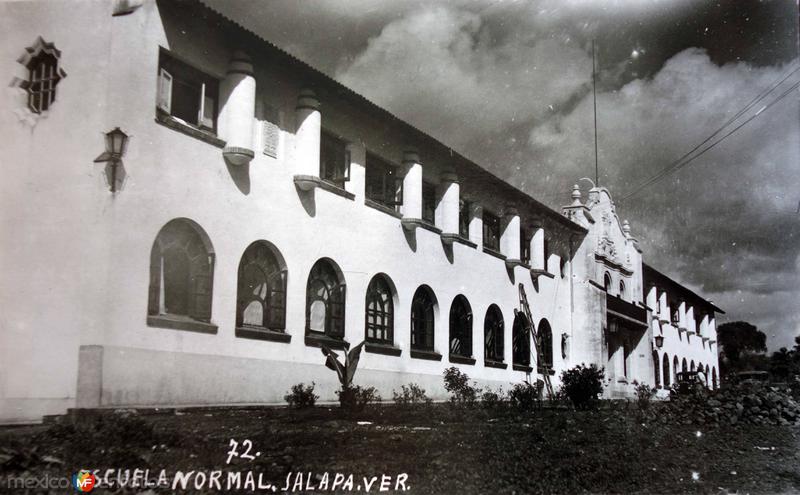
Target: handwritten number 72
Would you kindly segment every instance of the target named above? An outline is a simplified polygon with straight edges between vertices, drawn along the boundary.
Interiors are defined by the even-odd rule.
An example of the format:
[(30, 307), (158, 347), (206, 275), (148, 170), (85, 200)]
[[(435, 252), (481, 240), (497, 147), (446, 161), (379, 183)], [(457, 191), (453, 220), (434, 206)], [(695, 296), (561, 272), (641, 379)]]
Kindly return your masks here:
[(251, 461), (256, 458), (250, 453), (253, 446), (252, 442), (248, 439), (243, 440), (240, 446), (244, 449), (241, 454), (237, 449), (240, 445), (235, 439), (231, 439), (229, 443), (230, 449), (227, 454), (228, 454), (226, 464), (230, 464), (231, 460), (235, 457)]

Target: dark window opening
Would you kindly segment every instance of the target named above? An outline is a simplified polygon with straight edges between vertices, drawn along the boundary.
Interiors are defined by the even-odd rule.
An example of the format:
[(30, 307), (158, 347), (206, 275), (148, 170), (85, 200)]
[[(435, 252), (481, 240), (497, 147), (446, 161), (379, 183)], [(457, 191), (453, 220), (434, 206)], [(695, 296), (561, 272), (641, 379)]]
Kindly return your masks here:
[(307, 286), (306, 317), (306, 333), (324, 334), (332, 338), (339, 339), (344, 339), (345, 296), (346, 286), (331, 262), (323, 259), (316, 262), (309, 275)]
[(462, 199), (459, 203), (459, 235), (465, 239), (469, 239), (470, 208), (470, 203)]
[(628, 377), (628, 373), (630, 353), (630, 348), (627, 342), (622, 345), (623, 357), (623, 376)]
[(484, 322), (485, 344), (485, 360), (500, 362), (504, 361), (504, 321), (500, 308), (493, 304), (489, 308), (486, 313)]
[(539, 359), (537, 365), (538, 371), (541, 373), (549, 372), (553, 367), (553, 345), (552, 332), (548, 320), (542, 320), (539, 325), (537, 336), (538, 336)]
[(531, 233), (524, 229), (521, 229), (520, 234), (520, 258), (523, 264), (530, 265), (531, 257)]
[(28, 94), (28, 106), (31, 111), (38, 114), (48, 110), (51, 104), (54, 102), (56, 94), (56, 86), (61, 79), (61, 74), (58, 68), (58, 60), (53, 54), (42, 52), (30, 60), (27, 66), (29, 73), (26, 90)]
[(173, 220), (164, 226), (157, 236), (151, 251), (150, 278), (148, 309), (148, 315), (164, 315), (183, 316), (206, 322), (210, 322), (214, 253), (206, 246), (198, 227), (184, 220)]
[(269, 245), (263, 242), (257, 242), (250, 245), (244, 253), (240, 262), (238, 276), (236, 325), (240, 327), (258, 327), (281, 331), (285, 330), (286, 294), (287, 272), (281, 266)]
[(550, 246), (549, 239), (545, 238), (543, 241), (543, 268), (545, 271), (549, 271), (549, 266), (548, 266), (550, 254)]
[(366, 302), (365, 327), (366, 331), (366, 340), (372, 342), (389, 344), (393, 344), (393, 303), (392, 292), (388, 283), (383, 276), (378, 275), (372, 279), (367, 289)]
[(668, 355), (665, 352), (663, 359), (662, 366), (663, 364), (663, 376), (664, 388), (669, 388), (671, 384), (671, 377), (672, 377), (670, 369), (670, 363)]
[(624, 281), (620, 281), (619, 286), (619, 296), (620, 298), (624, 298), (625, 296), (625, 285)]
[(671, 315), (671, 320), (673, 324), (678, 324), (680, 320), (680, 303), (672, 299), (669, 303)]
[(398, 176), (397, 168), (384, 160), (368, 152), (366, 160), (366, 197), (371, 200), (394, 209), (403, 203), (403, 179)]
[(344, 182), (349, 181), (350, 168), (351, 160), (350, 153), (345, 142), (327, 132), (323, 131), (321, 136), (320, 155), (320, 178), (332, 183), (344, 189)]
[(423, 182), (422, 187), (422, 219), (432, 225), (435, 225), (436, 197), (436, 185), (427, 182)]
[(433, 351), (434, 347), (434, 309), (436, 302), (432, 292), (426, 287), (419, 287), (415, 293), (412, 301), (411, 314), (411, 348), (419, 350)]
[(450, 343), (449, 350), (451, 355), (463, 357), (472, 357), (472, 326), (473, 318), (470, 305), (463, 295), (457, 295), (451, 306), (449, 317)]
[(483, 247), (496, 251), (499, 251), (500, 247), (500, 218), (488, 211), (484, 210), (483, 215)]
[(219, 86), (217, 79), (178, 60), (162, 50), (160, 54), (159, 65), (159, 80), (157, 109), (188, 125), (212, 132), (216, 132)]
[(660, 388), (661, 384), (661, 380), (660, 378), (661, 372), (661, 368), (659, 356), (657, 351), (653, 351), (654, 368), (653, 366), (654, 372), (654, 381), (656, 388)]
[(612, 280), (611, 276), (607, 273), (605, 273), (604, 276), (604, 283), (603, 285), (605, 290), (608, 292), (610, 291)]
[(673, 360), (672, 375), (672, 383), (676, 383), (677, 374), (680, 370), (679, 365), (679, 361), (677, 356), (675, 356)]
[(517, 313), (514, 320), (512, 331), (513, 348), (512, 353), (513, 364), (525, 366), (530, 366), (530, 339), (527, 318), (521, 313)]

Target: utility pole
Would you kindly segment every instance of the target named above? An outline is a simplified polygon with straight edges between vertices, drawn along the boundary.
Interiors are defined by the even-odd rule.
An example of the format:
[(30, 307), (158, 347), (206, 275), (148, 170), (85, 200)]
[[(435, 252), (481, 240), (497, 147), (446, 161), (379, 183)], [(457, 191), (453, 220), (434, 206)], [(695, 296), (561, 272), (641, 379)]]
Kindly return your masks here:
[(595, 41), (593, 38), (592, 43), (592, 73), (593, 95), (594, 121), (594, 140), (595, 162), (595, 185), (599, 188), (599, 176), (598, 153), (597, 123), (597, 110), (596, 87), (596, 78), (595, 55)]

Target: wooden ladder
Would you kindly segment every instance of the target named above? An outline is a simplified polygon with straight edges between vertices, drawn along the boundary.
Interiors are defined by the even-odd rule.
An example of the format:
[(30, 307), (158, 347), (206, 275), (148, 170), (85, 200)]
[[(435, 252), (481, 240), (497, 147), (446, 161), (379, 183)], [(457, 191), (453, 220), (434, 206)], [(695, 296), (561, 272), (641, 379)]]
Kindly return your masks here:
[[(539, 343), (537, 334), (533, 324), (533, 320), (523, 283), (519, 283), (519, 293), (520, 309), (526, 318), (527, 329), (533, 341), (534, 345), (536, 363), (538, 367), (541, 354), (539, 347)], [(553, 389), (550, 379), (549, 373), (545, 370), (542, 375), (546, 390), (549, 399), (553, 399), (555, 395)]]

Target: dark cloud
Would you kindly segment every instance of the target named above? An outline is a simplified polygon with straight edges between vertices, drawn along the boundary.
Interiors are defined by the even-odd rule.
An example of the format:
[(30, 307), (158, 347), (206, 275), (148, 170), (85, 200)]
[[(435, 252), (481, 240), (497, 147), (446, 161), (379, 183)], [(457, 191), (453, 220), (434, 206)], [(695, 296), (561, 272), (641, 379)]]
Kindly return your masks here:
[(206, 0), (209, 5), (244, 20), (245, 25), (465, 154), (555, 208), (568, 201), (572, 183), (595, 174), (591, 90), (591, 39), (597, 40), (600, 180), (617, 198), (620, 213), (630, 219), (649, 263), (714, 299), (734, 319), (750, 320), (768, 334), (770, 347), (788, 346), (800, 331), (800, 216), (796, 213), (800, 195), (800, 105), (797, 91), (687, 167), (625, 201), (620, 198), (702, 140), (797, 61), (797, 6), (794, 0), (752, 2), (673, 0), (546, 0), (511, 2), (467, 1), (442, 2), (370, 0), (321, 0), (316, 2), (235, 0)]

